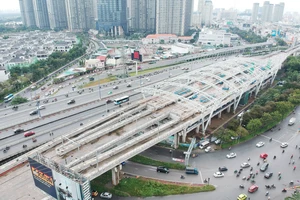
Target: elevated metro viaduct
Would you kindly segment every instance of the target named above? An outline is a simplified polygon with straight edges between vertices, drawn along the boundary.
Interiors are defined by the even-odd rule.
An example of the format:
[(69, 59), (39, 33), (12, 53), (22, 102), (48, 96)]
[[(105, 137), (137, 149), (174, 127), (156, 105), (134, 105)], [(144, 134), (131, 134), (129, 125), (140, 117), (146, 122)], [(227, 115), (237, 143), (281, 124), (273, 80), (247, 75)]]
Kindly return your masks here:
[[(21, 160), (31, 155), (34, 159), (67, 176), (74, 181), (83, 182), (88, 189), (86, 180), (92, 180), (107, 171), (112, 169), (112, 176), (113, 184), (118, 184), (121, 176), (121, 163), (160, 142), (174, 135), (174, 147), (176, 148), (180, 139), (185, 143), (187, 132), (195, 129), (204, 133), (213, 116), (221, 116), (222, 111), (235, 112), (241, 99), (252, 95), (256, 96), (260, 89), (272, 83), (282, 63), (288, 55), (297, 52), (298, 48), (288, 53), (282, 53), (267, 60), (263, 60), (252, 58), (238, 58), (224, 62), (220, 62), (150, 86), (139, 89), (145, 96), (142, 101), (124, 104), (119, 112), (113, 112), (97, 121), (80, 128), (62, 137), (59, 137), (48, 143), (19, 158)], [(87, 193), (86, 199), (90, 198)]]

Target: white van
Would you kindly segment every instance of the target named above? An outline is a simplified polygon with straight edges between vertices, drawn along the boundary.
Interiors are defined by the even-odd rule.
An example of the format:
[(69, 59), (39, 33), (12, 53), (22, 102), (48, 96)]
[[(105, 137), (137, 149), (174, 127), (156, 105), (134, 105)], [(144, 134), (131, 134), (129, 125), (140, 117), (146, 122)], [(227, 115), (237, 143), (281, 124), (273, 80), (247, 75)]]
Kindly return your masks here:
[(294, 124), (296, 120), (296, 119), (297, 118), (293, 117), (289, 120), (288, 126), (289, 124), (290, 126)]
[(210, 143), (207, 141), (203, 141), (205, 142), (200, 143), (199, 147), (200, 149), (204, 149), (209, 146)]

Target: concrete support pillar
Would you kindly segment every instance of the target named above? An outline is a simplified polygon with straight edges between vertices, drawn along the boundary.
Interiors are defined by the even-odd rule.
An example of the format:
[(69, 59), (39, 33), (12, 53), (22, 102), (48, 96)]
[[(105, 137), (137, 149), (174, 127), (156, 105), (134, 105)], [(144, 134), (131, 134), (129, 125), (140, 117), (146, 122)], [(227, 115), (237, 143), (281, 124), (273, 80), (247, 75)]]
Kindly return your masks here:
[(230, 113), (231, 109), (231, 107), (230, 105), (227, 109), (227, 113)]
[(177, 149), (179, 145), (179, 134), (177, 133), (175, 134), (174, 135), (174, 148)]
[(221, 117), (221, 113), (222, 115), (221, 111), (218, 115), (219, 120)]
[(112, 184), (115, 185), (119, 184), (120, 180), (120, 176), (121, 166), (122, 165), (115, 167), (112, 169)]
[(187, 133), (185, 128), (182, 132), (182, 142), (185, 143), (186, 141), (186, 139)]
[(202, 124), (199, 124), (196, 129), (196, 130), (197, 135), (200, 131), (200, 125)]

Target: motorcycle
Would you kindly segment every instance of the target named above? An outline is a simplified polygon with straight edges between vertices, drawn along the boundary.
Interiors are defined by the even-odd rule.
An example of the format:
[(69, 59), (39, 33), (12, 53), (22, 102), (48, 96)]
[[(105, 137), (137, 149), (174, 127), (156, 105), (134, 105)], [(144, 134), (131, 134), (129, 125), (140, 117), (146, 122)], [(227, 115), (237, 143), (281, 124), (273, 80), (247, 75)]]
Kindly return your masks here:
[(236, 177), (239, 177), (239, 173), (238, 174), (237, 172)]
[(242, 180), (246, 180), (246, 176), (245, 175), (242, 179)]
[(239, 185), (240, 188), (244, 189), (244, 185), (240, 184), (242, 185)]
[(275, 188), (274, 189), (276, 188), (274, 184), (273, 185), (272, 183), (271, 188)]
[(292, 181), (291, 180), (289, 184), (292, 185), (295, 183)]
[(285, 188), (281, 191), (283, 192), (287, 192), (287, 190)]
[(185, 179), (186, 178), (182, 175), (181, 174), (181, 179)]
[(268, 189), (270, 189), (270, 185), (266, 185), (264, 186)]

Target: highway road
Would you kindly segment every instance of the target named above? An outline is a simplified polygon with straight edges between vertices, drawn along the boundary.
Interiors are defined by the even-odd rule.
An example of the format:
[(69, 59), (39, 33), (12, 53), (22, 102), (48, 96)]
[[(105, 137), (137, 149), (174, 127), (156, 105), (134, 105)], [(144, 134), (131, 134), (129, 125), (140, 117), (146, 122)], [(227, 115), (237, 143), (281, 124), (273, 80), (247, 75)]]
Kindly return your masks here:
[[(229, 200), (236, 199), (239, 194), (244, 193), (248, 195), (251, 199), (268, 199), (265, 195), (266, 191), (269, 191), (269, 195), (272, 200), (281, 200), (292, 193), (291, 189), (286, 193), (280, 192), (284, 188), (289, 188), (289, 183), (292, 179), (296, 185), (300, 186), (300, 164), (300, 150), (294, 147), (300, 144), (300, 136), (298, 132), (300, 126), (300, 122), (298, 119), (296, 124), (292, 126), (288, 126), (288, 121), (293, 116), (290, 116), (280, 124), (281, 130), (275, 129), (273, 132), (269, 131), (251, 140), (233, 147), (231, 151), (227, 149), (208, 153), (201, 153), (198, 157), (190, 159), (190, 166), (197, 167), (200, 171), (199, 176), (193, 175), (185, 175), (183, 182), (200, 183), (206, 178), (210, 178), (210, 184), (216, 185), (217, 190), (213, 192), (171, 196), (163, 197), (150, 197), (145, 199), (154, 200), (182, 200), (183, 198), (187, 200), (202, 199), (210, 199)], [(183, 171), (171, 170), (169, 174), (157, 173), (154, 167), (129, 163), (123, 167), (124, 171), (132, 174), (154, 178), (181, 182), (180, 175), (185, 173)], [(250, 175), (250, 168), (244, 169), (240, 177), (236, 177), (234, 170), (240, 168), (240, 163), (247, 162), (247, 158), (251, 159), (249, 162), (253, 168), (254, 173), (259, 170), (259, 174), (255, 178), (256, 183), (259, 187), (258, 191), (252, 194), (248, 193), (247, 190), (252, 184), (248, 181), (243, 181), (241, 177)], [(157, 147), (153, 147), (142, 154), (160, 160), (171, 161), (171, 156), (168, 150), (157, 149)], [(262, 159), (258, 157), (262, 153), (266, 153), (270, 156), (266, 159), (270, 166), (266, 172), (272, 172), (275, 174), (269, 179), (264, 178), (264, 172), (260, 172), (259, 168), (257, 165), (258, 162), (262, 163)], [(214, 178), (213, 173), (221, 166), (225, 166), (229, 169), (225, 174), (225, 178)], [(289, 164), (291, 155), (294, 155), (295, 165), (298, 168), (293, 172), (293, 165)], [(231, 159), (227, 159), (226, 155), (231, 152), (236, 152), (238, 157)], [(283, 142), (288, 142), (289, 146), (285, 149), (285, 153), (282, 153), (282, 149), (279, 145)], [(265, 142), (265, 146), (258, 148), (254, 145), (260, 141)], [(276, 188), (267, 190), (264, 186), (267, 185), (275, 184)], [(300, 109), (298, 108), (295, 116), (300, 120)], [(278, 172), (282, 173), (282, 179), (278, 181)], [(246, 189), (240, 189), (239, 185), (244, 184)], [(138, 198), (115, 198), (118, 199), (140, 199)], [(268, 141), (271, 136), (273, 138), (272, 142)], [(276, 159), (272, 158), (276, 155)]]

